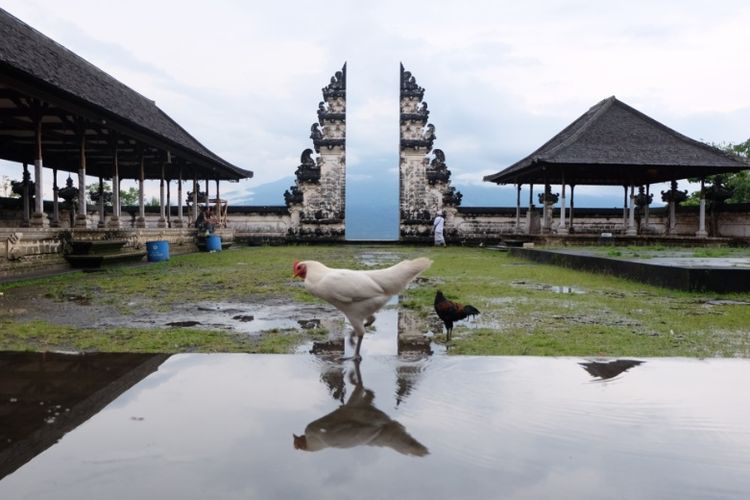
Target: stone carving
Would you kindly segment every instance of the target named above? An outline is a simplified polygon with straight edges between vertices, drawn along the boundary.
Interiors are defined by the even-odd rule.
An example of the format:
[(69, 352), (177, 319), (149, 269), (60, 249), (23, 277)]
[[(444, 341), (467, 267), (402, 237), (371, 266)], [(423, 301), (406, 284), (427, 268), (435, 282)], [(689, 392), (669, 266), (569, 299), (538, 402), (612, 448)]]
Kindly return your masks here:
[[(311, 127), (311, 133), (310, 137), (313, 141), (315, 151), (319, 153), (322, 147), (326, 147), (330, 150), (337, 146), (343, 148), (345, 145), (345, 141), (344, 137), (338, 138), (327, 137), (328, 127), (324, 127), (321, 131), (319, 123), (314, 123)], [(339, 132), (343, 135), (343, 131)]]
[(639, 186), (639, 190), (637, 195), (636, 195), (634, 200), (637, 207), (642, 210), (653, 202), (653, 194), (646, 195), (644, 190), (644, 186)]
[(681, 191), (677, 189), (677, 181), (673, 180), (670, 186), (671, 186), (669, 191), (661, 191), (661, 195), (662, 201), (669, 203), (670, 202), (674, 202), (675, 204), (679, 204), (687, 199), (688, 195), (687, 196), (688, 191), (686, 190)]
[[(206, 203), (206, 193), (198, 189), (197, 194), (197, 201), (199, 204), (202, 203)], [(193, 192), (191, 191), (187, 191), (186, 200), (186, 205), (191, 206), (193, 202)]]
[(460, 206), (462, 199), (463, 195), (452, 186), (449, 186), (447, 190), (443, 193), (443, 204), (450, 206)]
[[(317, 112), (318, 116), (319, 123), (323, 124), (326, 121), (345, 121), (345, 112), (333, 108), (335, 107), (330, 105), (327, 106), (325, 102), (321, 101)], [(338, 105), (337, 108), (342, 108), (342, 105)]]
[(430, 185), (434, 185), (437, 183), (447, 183), (450, 179), (451, 173), (445, 162), (445, 156), (442, 150), (436, 148), (433, 152), (435, 157), (430, 163), (428, 168), (426, 170), (427, 180)]
[(6, 243), (7, 247), (6, 254), (8, 260), (19, 260), (22, 256), (20, 241), (21, 241), (23, 234), (19, 232), (14, 232), (9, 235)]
[(429, 152), (432, 148), (433, 144), (436, 139), (434, 124), (428, 124), (425, 129), (421, 133), (421, 137), (417, 139), (401, 139), (401, 148), (425, 148)]
[(301, 163), (297, 168), (295, 173), (296, 177), (299, 182), (319, 183), (321, 175), (321, 170), (312, 156), (313, 150), (308, 148), (303, 151), (300, 161)]
[(550, 185), (546, 185), (544, 193), (539, 193), (538, 196), (539, 203), (544, 204), (548, 204), (553, 205), (557, 203), (559, 198), (559, 193), (552, 193)]
[(322, 91), (324, 98), (343, 97), (345, 98), (346, 94), (346, 62), (341, 71), (337, 71), (331, 78), (329, 85), (323, 88)]
[(417, 85), (415, 77), (410, 72), (405, 70), (402, 63), (400, 67), (401, 73), (401, 86), (400, 93), (402, 98), (406, 97), (415, 98), (421, 101), (424, 94), (424, 89), (418, 85)]
[(322, 132), (319, 127), (320, 127), (319, 123), (313, 123), (311, 126), (311, 132), (310, 137), (313, 141), (314, 143), (318, 143), (323, 140), (324, 137)]
[(423, 134), (423, 140), (428, 143), (427, 149), (432, 149), (433, 144), (436, 139), (435, 128), (433, 124), (428, 124)]
[(423, 102), (414, 109), (408, 109), (402, 110), (401, 115), (401, 121), (415, 121), (423, 123), (423, 124), (427, 122), (429, 116), (429, 112), (427, 102)]
[(293, 185), (289, 190), (285, 191), (284, 196), (285, 202), (288, 207), (295, 204), (303, 204), (303, 194), (297, 185)]

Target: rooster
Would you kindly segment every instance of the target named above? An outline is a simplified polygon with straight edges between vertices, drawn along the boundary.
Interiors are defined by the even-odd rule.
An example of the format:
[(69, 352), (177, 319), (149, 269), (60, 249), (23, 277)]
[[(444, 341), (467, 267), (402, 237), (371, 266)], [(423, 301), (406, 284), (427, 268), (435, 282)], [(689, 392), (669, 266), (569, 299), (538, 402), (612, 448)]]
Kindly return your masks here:
[(354, 357), (355, 361), (361, 359), (359, 352), (366, 327), (373, 323), (375, 319), (374, 314), (384, 306), (392, 296), (400, 293), (414, 279), (433, 263), (430, 259), (422, 257), (411, 260), (405, 260), (389, 268), (373, 270), (354, 270), (330, 268), (319, 262), (310, 260), (300, 262), (294, 261), (293, 275), (304, 280), (305, 288), (312, 294), (330, 303), (343, 313), (350, 322), (355, 333), (358, 337)]
[(435, 295), (434, 308), (438, 316), (445, 324), (447, 335), (447, 340), (450, 341), (454, 322), (464, 319), (468, 317), (480, 314), (480, 311), (473, 306), (469, 305), (464, 305), (447, 299), (439, 289)]

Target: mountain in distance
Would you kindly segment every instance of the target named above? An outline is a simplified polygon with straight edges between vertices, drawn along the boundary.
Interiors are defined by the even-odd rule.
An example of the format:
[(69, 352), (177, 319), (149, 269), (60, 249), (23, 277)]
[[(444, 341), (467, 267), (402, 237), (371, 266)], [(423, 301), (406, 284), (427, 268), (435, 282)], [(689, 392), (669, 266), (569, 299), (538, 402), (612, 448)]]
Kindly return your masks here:
[[(398, 178), (388, 175), (348, 178), (346, 189), (346, 238), (352, 240), (398, 240), (399, 195)], [(487, 185), (455, 185), (456, 189), (463, 194), (462, 207), (516, 207), (516, 191), (514, 186), (498, 186), (487, 182)], [(245, 206), (284, 205), (283, 193), (295, 183), (293, 175), (272, 182), (252, 187), (245, 195), (235, 196), (232, 206)], [(576, 191), (575, 206), (579, 208), (588, 207), (605, 207), (610, 208), (622, 206), (622, 188), (614, 188), (601, 188), (601, 196), (582, 194)], [(525, 208), (528, 204), (528, 186), (524, 186), (521, 195), (521, 206)], [(654, 185), (651, 190), (654, 195), (654, 206), (661, 206), (659, 192)], [(534, 186), (534, 203), (539, 207), (537, 196), (541, 191), (541, 186)], [(559, 186), (553, 186), (553, 192), (559, 193)]]

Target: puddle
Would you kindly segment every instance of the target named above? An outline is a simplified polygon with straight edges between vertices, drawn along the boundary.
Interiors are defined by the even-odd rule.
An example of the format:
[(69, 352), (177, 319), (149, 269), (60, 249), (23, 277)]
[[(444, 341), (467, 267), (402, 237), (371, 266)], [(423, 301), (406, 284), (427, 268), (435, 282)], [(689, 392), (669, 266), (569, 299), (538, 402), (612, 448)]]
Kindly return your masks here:
[(543, 289), (548, 291), (552, 291), (553, 293), (568, 294), (583, 294), (587, 292), (579, 288), (568, 286), (544, 286)]
[(398, 262), (403, 259), (403, 256), (390, 251), (373, 251), (369, 252), (364, 252), (358, 255), (359, 262), (369, 267), (388, 267)]
[(528, 282), (521, 280), (517, 280), (510, 283), (514, 286), (517, 286), (532, 290), (547, 291), (562, 294), (584, 294), (587, 292), (583, 289), (571, 286), (561, 286)]
[[(419, 357), (437, 352), (444, 352), (444, 350), (431, 341), (431, 336), (426, 336), (424, 322), (419, 319), (410, 311), (398, 308), (399, 298), (395, 296), (389, 300), (385, 307), (375, 314), (375, 322), (366, 328), (366, 332), (361, 347), (361, 355), (365, 357), (375, 355), (393, 355)], [(335, 357), (349, 357), (354, 355), (357, 340), (348, 322), (338, 332), (332, 332), (332, 338), (323, 341), (302, 343), (297, 349), (297, 353), (310, 352), (320, 355), (329, 355)]]
[(642, 261), (646, 263), (665, 266), (688, 268), (725, 268), (750, 269), (750, 258), (736, 257), (738, 258), (726, 257), (654, 257), (646, 259), (632, 259), (638, 261)]
[(502, 357), (433, 357), (409, 362), (392, 355), (372, 355), (357, 365), (301, 355), (195, 354), (118, 358), (103, 355), (67, 356), (48, 354), (0, 353), (0, 498), (33, 498), (37, 500), (68, 500), (91, 497), (92, 491), (106, 491), (108, 499), (160, 498), (201, 499), (291, 498), (310, 499), (345, 498), (459, 498), (473, 500), (492, 498), (709, 498), (746, 499), (750, 493), (750, 392), (741, 389), (750, 383), (750, 360), (710, 359), (588, 360), (577, 358)]
[(332, 332), (342, 327), (343, 319), (337, 310), (321, 305), (297, 303), (283, 304), (256, 304), (201, 302), (190, 305), (178, 305), (170, 312), (155, 312), (142, 317), (110, 317), (102, 318), (94, 325), (98, 328), (124, 326), (147, 327), (193, 327), (226, 330), (253, 335), (272, 330), (325, 328)]

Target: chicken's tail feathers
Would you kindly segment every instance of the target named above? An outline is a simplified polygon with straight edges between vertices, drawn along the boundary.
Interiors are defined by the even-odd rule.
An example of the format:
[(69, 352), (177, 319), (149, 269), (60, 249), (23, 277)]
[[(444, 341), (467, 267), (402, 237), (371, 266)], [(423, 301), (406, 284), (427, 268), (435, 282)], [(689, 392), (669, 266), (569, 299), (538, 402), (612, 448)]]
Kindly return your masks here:
[(428, 269), (432, 265), (433, 261), (426, 257), (420, 257), (407, 262), (411, 262), (414, 269), (418, 269), (418, 274)]
[(479, 310), (473, 306), (469, 305), (464, 305), (463, 309), (467, 316), (477, 315), (481, 313)]
[(415, 259), (402, 261), (390, 268), (370, 271), (368, 273), (382, 288), (386, 294), (391, 295), (399, 293), (414, 279), (420, 274), (431, 266), (433, 261), (425, 257), (421, 257)]
[(431, 259), (424, 257), (420, 257), (415, 259), (402, 261), (390, 268), (392, 270), (397, 270), (398, 273), (409, 276), (411, 280), (430, 267), (433, 262)]

